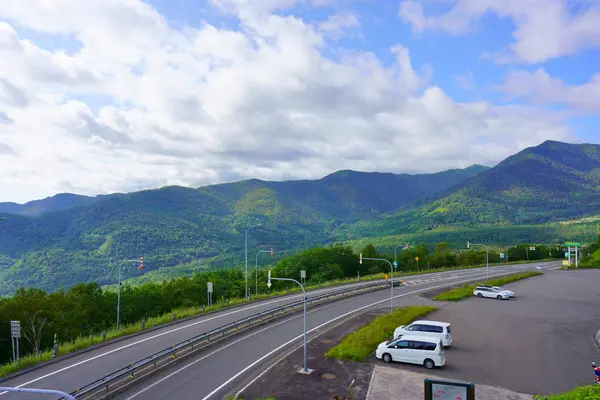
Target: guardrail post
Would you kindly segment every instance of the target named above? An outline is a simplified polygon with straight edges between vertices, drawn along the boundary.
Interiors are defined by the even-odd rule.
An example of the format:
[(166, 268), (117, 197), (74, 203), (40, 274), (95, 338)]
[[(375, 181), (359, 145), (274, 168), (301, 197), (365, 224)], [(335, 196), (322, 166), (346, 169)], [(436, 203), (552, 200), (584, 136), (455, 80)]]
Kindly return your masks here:
[(143, 330), (145, 329), (146, 319), (144, 318), (143, 317), (142, 322), (141, 329)]
[(57, 358), (58, 357), (59, 347), (58, 343), (55, 342), (54, 345), (54, 351), (53, 358)]
[(205, 312), (206, 308), (206, 305), (203, 305), (202, 308), (202, 312)]
[(105, 329), (103, 332), (103, 341), (106, 341), (107, 333), (107, 332)]
[(176, 312), (174, 312), (173, 315), (173, 320), (174, 322), (177, 318)]

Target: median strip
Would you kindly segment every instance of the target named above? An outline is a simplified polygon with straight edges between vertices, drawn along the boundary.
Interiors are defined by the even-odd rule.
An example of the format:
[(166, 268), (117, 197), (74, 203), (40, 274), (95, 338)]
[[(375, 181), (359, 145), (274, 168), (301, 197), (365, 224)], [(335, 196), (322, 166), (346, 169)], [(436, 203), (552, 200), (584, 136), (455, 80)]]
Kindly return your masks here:
[(339, 344), (329, 350), (324, 357), (348, 361), (364, 361), (369, 357), (381, 342), (392, 337), (395, 329), (401, 325), (407, 325), (420, 318), (424, 317), (437, 309), (437, 307), (427, 306), (400, 307), (393, 312), (376, 318), (374, 321), (344, 338)]
[(543, 274), (540, 272), (534, 271), (530, 271), (486, 281), (476, 284), (470, 284), (444, 292), (434, 297), (433, 300), (440, 301), (458, 301), (472, 296), (474, 290), (478, 285), (483, 284), (493, 286), (502, 286), (516, 281)]

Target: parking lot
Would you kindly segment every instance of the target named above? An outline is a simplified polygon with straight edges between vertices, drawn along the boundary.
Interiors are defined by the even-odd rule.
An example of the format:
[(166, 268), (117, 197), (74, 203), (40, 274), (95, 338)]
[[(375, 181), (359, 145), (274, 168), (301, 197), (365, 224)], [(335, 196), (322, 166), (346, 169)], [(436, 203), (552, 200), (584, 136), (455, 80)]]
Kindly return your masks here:
[[(432, 371), (430, 375), (507, 388), (521, 393), (540, 394), (562, 393), (580, 385), (591, 384), (593, 377), (591, 361), (600, 361), (600, 352), (593, 339), (594, 332), (600, 329), (600, 271), (589, 270), (555, 271), (506, 286), (515, 292), (515, 298), (504, 301), (489, 299), (472, 298), (448, 305), (427, 318), (452, 323), (453, 346), (446, 351), (446, 366)], [(419, 366), (392, 363), (395, 368), (423, 373), (430, 372)], [(375, 359), (375, 363), (383, 363)]]

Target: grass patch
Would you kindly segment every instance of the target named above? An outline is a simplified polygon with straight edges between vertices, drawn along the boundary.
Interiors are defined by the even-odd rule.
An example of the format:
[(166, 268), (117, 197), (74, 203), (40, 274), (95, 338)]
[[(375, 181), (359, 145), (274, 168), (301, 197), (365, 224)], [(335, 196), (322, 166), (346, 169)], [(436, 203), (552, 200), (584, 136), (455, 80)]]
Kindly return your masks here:
[(600, 385), (591, 385), (589, 386), (582, 386), (575, 389), (569, 392), (563, 394), (557, 395), (544, 396), (540, 395), (535, 396), (535, 400), (596, 400), (600, 399)]
[(475, 284), (468, 284), (463, 287), (452, 289), (442, 293), (434, 297), (433, 300), (444, 301), (458, 301), (473, 295), (473, 292), (476, 286), (483, 284), (494, 286), (502, 286), (506, 284), (542, 274), (541, 272), (533, 271), (526, 272), (490, 280)]
[(377, 317), (374, 321), (344, 338), (339, 344), (329, 350), (324, 357), (353, 361), (365, 361), (381, 342), (392, 337), (395, 329), (401, 325), (406, 325), (437, 310), (437, 307), (427, 306), (400, 307), (392, 313)]

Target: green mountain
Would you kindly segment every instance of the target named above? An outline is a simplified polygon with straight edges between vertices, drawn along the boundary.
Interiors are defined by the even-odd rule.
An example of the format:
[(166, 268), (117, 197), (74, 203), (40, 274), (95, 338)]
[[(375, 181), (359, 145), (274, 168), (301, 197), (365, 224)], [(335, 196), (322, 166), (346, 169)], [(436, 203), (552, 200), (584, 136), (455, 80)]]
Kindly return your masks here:
[(61, 195), (8, 209), (7, 220), (0, 223), (0, 294), (12, 293), (17, 286), (35, 286), (50, 290), (83, 282), (96, 281), (102, 285), (114, 282), (118, 260), (146, 255), (147, 267), (142, 273), (130, 262), (124, 268), (124, 276), (138, 276), (144, 273), (188, 263), (197, 268), (239, 265), (243, 258), (243, 230), (252, 224), (263, 223), (262, 227), (253, 229), (249, 246), (275, 247), (280, 256), (337, 240), (335, 229), (345, 224), (408, 208), (412, 204), (434, 200), (484, 171), (487, 167), (473, 166), (466, 169), (419, 175), (372, 173), (341, 171), (319, 180), (272, 182), (253, 180), (202, 187), (197, 189), (171, 186), (159, 189), (91, 198), (73, 195)]
[(540, 224), (600, 214), (600, 144), (570, 144), (552, 141), (547, 141), (538, 146), (528, 148), (506, 159), (494, 167), (467, 180), (450, 194), (422, 206), (387, 214), (375, 219), (353, 223), (338, 233), (342, 237), (351, 234), (355, 237), (378, 235), (382, 236), (398, 234), (400, 228), (403, 233), (416, 233), (449, 228), (469, 228), (481, 226), (506, 226)]

